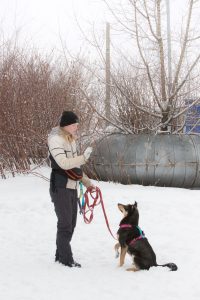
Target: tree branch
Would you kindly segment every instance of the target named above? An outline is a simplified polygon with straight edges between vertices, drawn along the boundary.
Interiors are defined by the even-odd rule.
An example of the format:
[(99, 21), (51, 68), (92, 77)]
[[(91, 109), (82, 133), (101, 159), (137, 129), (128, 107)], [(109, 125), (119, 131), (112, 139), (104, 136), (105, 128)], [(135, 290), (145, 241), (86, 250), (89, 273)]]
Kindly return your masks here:
[[(186, 49), (186, 46), (188, 42), (189, 29), (190, 29), (191, 18), (193, 6), (193, 0), (190, 0), (188, 15), (188, 17), (186, 27), (185, 35), (181, 52), (175, 75), (174, 80), (172, 84), (172, 95), (173, 93), (174, 95), (177, 84), (179, 76), (180, 71), (182, 66), (183, 61)], [(172, 100), (171, 96), (170, 98), (170, 102)]]

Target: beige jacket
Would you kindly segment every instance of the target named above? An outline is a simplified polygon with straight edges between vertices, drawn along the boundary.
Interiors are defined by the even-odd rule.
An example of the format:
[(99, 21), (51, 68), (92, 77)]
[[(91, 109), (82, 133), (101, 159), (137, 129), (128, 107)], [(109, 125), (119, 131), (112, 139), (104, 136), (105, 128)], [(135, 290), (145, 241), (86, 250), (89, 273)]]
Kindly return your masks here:
[[(49, 150), (56, 162), (62, 169), (66, 170), (71, 169), (75, 167), (79, 167), (78, 168), (82, 165), (86, 163), (85, 159), (83, 155), (77, 155), (76, 142), (71, 138), (72, 137), (59, 128), (61, 127), (57, 127), (53, 128), (48, 137), (48, 144)], [(77, 189), (79, 186), (79, 181), (75, 181), (70, 179), (69, 178), (67, 183), (66, 188), (73, 189)], [(83, 174), (82, 183), (87, 187), (91, 186), (92, 184), (90, 180), (86, 175), (87, 174)]]

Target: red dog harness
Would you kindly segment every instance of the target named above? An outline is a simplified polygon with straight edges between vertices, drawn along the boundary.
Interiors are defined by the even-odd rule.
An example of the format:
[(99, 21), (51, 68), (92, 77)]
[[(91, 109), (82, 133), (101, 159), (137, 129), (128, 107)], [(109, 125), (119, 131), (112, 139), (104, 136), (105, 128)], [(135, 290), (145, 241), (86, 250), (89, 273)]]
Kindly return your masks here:
[[(136, 226), (140, 233), (140, 237), (139, 235), (138, 237), (133, 239), (133, 240), (130, 241), (129, 245), (133, 246), (134, 243), (138, 240), (145, 238), (145, 234), (144, 233), (139, 226), (136, 225)], [(120, 228), (132, 228), (132, 225), (128, 224), (124, 224), (120, 225)]]

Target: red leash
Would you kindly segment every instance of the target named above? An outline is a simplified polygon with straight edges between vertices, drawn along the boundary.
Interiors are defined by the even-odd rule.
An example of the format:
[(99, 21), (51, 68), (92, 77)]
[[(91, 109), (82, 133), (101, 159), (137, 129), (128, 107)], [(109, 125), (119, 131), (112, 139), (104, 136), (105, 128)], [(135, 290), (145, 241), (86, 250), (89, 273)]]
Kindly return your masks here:
[[(104, 205), (101, 190), (97, 187), (88, 187), (84, 195), (85, 201), (82, 209), (84, 221), (87, 224), (91, 223), (91, 222), (93, 218), (93, 213), (94, 207), (100, 204), (101, 204), (104, 215), (104, 216), (106, 223), (108, 229), (113, 238), (116, 239), (113, 234), (110, 228)], [(90, 204), (90, 197), (92, 198), (93, 202), (94, 203)], [(89, 213), (90, 213), (89, 217), (85, 216)]]

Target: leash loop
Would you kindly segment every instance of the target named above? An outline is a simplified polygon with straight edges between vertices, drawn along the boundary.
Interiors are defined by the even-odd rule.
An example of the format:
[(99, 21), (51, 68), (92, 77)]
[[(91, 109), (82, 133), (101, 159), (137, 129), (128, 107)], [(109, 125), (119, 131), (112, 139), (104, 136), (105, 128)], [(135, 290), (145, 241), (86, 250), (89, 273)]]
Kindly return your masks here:
[[(100, 204), (102, 204), (101, 205), (106, 223), (108, 229), (113, 238), (116, 239), (111, 230), (110, 227), (106, 213), (103, 201), (103, 199), (101, 191), (98, 187), (88, 187), (85, 193), (84, 194), (84, 203), (82, 206), (82, 210), (84, 222), (87, 224), (91, 223), (91, 222), (93, 219), (94, 213), (93, 215), (94, 207), (96, 206)], [(90, 197), (93, 201), (94, 202), (90, 204)]]

